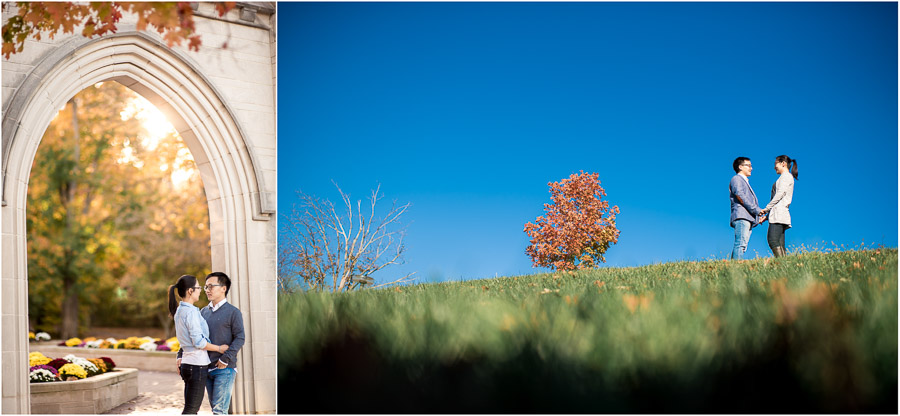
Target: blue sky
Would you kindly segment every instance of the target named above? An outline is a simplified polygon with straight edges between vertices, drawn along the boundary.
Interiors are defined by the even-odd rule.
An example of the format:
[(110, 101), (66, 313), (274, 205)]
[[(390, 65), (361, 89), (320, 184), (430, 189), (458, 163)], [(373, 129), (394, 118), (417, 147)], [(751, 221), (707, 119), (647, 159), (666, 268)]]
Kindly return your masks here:
[[(380, 280), (416, 270), (419, 282), (481, 278), (537, 273), (525, 251), (529, 241), (522, 227), (543, 213), (543, 204), (549, 202), (548, 184), (581, 170), (597, 172), (611, 204), (619, 205), (620, 240), (608, 250), (606, 267), (636, 266), (662, 262), (728, 257), (733, 242), (727, 186), (734, 173), (731, 162), (740, 155), (751, 158), (755, 169), (750, 181), (762, 204), (768, 202), (775, 156), (785, 154), (798, 160), (799, 174), (791, 209), (794, 226), (786, 234), (788, 248), (872, 245), (898, 246), (897, 3), (402, 3), (278, 3), (278, 210), (285, 215), (297, 201), (296, 190), (338, 201), (332, 179), (355, 199), (364, 199), (379, 183), (386, 199), (412, 203), (404, 219), (408, 226), (406, 264), (386, 269)], [(754, 228), (747, 256), (770, 255), (763, 227)]]

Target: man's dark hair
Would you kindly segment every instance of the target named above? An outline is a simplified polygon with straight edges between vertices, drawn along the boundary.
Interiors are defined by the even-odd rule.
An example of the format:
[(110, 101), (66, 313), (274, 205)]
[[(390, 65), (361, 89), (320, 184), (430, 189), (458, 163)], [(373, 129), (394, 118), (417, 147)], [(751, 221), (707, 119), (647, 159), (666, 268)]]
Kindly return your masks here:
[(739, 172), (739, 166), (745, 162), (746, 161), (750, 161), (750, 159), (746, 157), (739, 157), (734, 160), (733, 164), (733, 168), (735, 172), (735, 173)]
[(216, 277), (219, 284), (225, 284), (226, 290), (226, 297), (230, 289), (231, 283), (230, 279), (225, 273), (221, 272), (212, 272), (205, 277), (208, 279), (211, 277)]

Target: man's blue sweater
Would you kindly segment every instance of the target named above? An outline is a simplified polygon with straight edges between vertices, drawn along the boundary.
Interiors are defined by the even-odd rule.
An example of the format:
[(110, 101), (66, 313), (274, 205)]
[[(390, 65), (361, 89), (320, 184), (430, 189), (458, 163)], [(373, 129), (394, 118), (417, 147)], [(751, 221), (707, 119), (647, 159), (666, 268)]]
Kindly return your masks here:
[[(209, 304), (200, 310), (201, 315), (207, 322), (210, 333), (210, 342), (215, 345), (228, 345), (229, 349), (223, 354), (213, 351), (207, 351), (211, 362), (210, 367), (212, 370), (217, 365), (219, 360), (227, 364), (229, 368), (236, 368), (237, 354), (242, 347), (245, 341), (243, 322), (241, 312), (234, 306), (226, 302), (215, 311), (212, 311), (212, 305)], [(181, 359), (182, 352), (181, 349), (176, 356)]]
[(207, 321), (210, 332), (210, 341), (215, 345), (229, 345), (229, 349), (223, 354), (213, 351), (208, 351), (212, 367), (220, 360), (226, 363), (231, 368), (236, 368), (237, 354), (242, 347), (245, 341), (244, 330), (241, 312), (227, 301), (213, 313), (212, 306), (208, 305), (201, 309), (201, 316)]

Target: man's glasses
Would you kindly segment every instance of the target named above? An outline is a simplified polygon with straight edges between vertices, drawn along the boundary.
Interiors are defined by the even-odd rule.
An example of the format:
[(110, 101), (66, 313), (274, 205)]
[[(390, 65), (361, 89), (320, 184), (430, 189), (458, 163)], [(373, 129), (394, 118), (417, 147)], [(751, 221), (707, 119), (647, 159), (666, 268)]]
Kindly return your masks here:
[(743, 164), (740, 166), (746, 166), (752, 168), (752, 165), (750, 164)]
[(215, 287), (220, 286), (225, 286), (222, 284), (208, 284), (204, 287), (206, 291), (207, 290), (210, 290)]

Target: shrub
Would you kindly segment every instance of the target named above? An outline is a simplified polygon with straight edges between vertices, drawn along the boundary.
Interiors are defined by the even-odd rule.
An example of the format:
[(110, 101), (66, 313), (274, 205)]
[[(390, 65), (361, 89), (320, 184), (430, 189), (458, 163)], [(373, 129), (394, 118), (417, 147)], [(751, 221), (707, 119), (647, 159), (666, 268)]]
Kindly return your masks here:
[(59, 375), (57, 370), (53, 367), (46, 365), (39, 365), (37, 366), (31, 366), (29, 373), (29, 378), (30, 382), (51, 382), (59, 380)]
[(169, 347), (171, 351), (176, 351), (180, 350), (180, 343), (177, 339), (173, 337), (172, 339), (168, 340), (167, 339), (167, 344)]
[(142, 344), (146, 342), (146, 340), (142, 338), (132, 337), (130, 337), (124, 340), (124, 348), (127, 349), (139, 349)]
[(53, 375), (58, 377), (58, 370), (55, 368), (51, 366), (47, 365), (38, 365), (36, 366), (31, 366), (29, 370), (30, 371), (38, 370), (39, 369), (43, 369), (48, 371), (52, 373)]
[(100, 373), (104, 373), (108, 371), (108, 367), (106, 363), (101, 359), (95, 358), (91, 358), (87, 360), (93, 364), (99, 369)]
[(59, 368), (59, 375), (62, 380), (66, 380), (70, 377), (75, 377), (79, 379), (85, 379), (88, 375), (85, 369), (79, 365), (70, 363), (68, 363)]
[(49, 341), (51, 338), (49, 334), (45, 332), (38, 332), (35, 336), (35, 340), (38, 341)]
[(69, 364), (69, 361), (61, 358), (57, 358), (50, 361), (47, 365), (55, 368), (58, 370), (63, 366), (66, 364)]
[(75, 356), (71, 354), (62, 357), (67, 360), (71, 363), (81, 366), (87, 373), (88, 377), (100, 374), (103, 372), (99, 368), (88, 360), (84, 358)]
[(99, 358), (102, 360), (106, 363), (107, 367), (107, 371), (112, 371), (116, 366), (116, 365), (112, 359), (108, 357), (103, 357)]
[(98, 340), (94, 339), (89, 341), (86, 340), (84, 346), (88, 348), (100, 348), (100, 346), (103, 342), (107, 342), (104, 340)]
[(33, 367), (34, 366), (45, 365), (51, 362), (51, 359), (42, 355), (40, 356), (35, 356), (33, 358), (30, 354), (29, 359), (29, 366)]
[[(29, 361), (30, 363), (40, 359), (47, 359), (47, 362), (51, 361), (50, 360), (40, 352), (34, 351), (36, 352), (30, 352), (28, 358), (29, 356)], [(42, 364), (46, 364), (46, 362), (38, 364), (30, 364), (30, 366), (33, 366)]]

